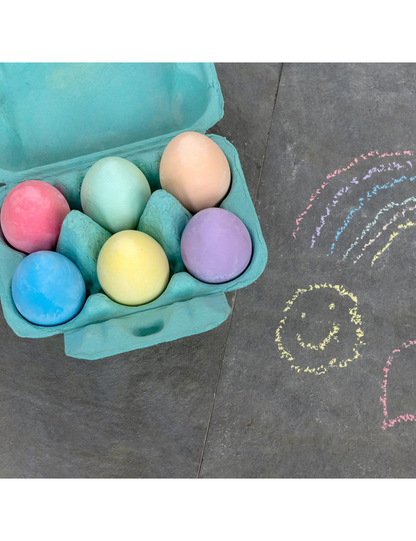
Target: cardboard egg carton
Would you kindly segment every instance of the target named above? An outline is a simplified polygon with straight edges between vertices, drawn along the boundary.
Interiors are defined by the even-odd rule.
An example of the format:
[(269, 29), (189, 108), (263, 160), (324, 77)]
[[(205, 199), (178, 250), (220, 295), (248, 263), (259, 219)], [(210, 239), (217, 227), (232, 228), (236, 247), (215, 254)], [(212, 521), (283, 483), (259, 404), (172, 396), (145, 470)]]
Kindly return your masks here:
[[(165, 147), (174, 136), (184, 131), (204, 132), (223, 116), (223, 100), (214, 65), (208, 64), (6, 64), (0, 71), (10, 95), (3, 96), (3, 111), (0, 126), (0, 185), (0, 204), (15, 185), (25, 180), (36, 179), (48, 182), (61, 189), (72, 209), (63, 224), (56, 250), (75, 262), (83, 275), (89, 295), (81, 312), (72, 320), (62, 325), (51, 327), (36, 326), (25, 320), (15, 308), (11, 294), (11, 282), (15, 270), (25, 255), (12, 249), (0, 235), (0, 295), (5, 319), (17, 336), (37, 338), (64, 333), (66, 355), (79, 358), (96, 359), (207, 331), (220, 325), (231, 312), (224, 293), (250, 285), (262, 274), (267, 261), (267, 250), (236, 150), (224, 137), (208, 135), (225, 153), (231, 168), (231, 189), (220, 206), (236, 214), (246, 225), (253, 243), (253, 255), (249, 266), (241, 276), (225, 284), (207, 284), (199, 281), (186, 272), (180, 254), (180, 236), (191, 215), (176, 199), (159, 187), (159, 163)], [(102, 293), (96, 275), (96, 262), (100, 249), (110, 234), (81, 212), (80, 187), (87, 171), (97, 160), (107, 156), (118, 156), (128, 159), (143, 171), (152, 189), (152, 194), (137, 228), (154, 237), (164, 248), (170, 264), (171, 277), (164, 294), (148, 304), (134, 307), (117, 304)]]

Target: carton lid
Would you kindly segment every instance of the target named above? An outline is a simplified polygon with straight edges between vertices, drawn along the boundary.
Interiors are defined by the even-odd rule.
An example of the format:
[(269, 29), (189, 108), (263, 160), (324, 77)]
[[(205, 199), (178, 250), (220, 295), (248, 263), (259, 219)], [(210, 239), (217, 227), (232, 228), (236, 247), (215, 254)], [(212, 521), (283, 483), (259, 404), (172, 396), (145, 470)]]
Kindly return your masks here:
[(125, 145), (183, 131), (198, 131), (203, 133), (220, 120), (223, 115), (223, 98), (214, 65), (199, 63), (8, 63), (0, 65), (0, 171), (18, 172), (105, 150), (116, 149)]

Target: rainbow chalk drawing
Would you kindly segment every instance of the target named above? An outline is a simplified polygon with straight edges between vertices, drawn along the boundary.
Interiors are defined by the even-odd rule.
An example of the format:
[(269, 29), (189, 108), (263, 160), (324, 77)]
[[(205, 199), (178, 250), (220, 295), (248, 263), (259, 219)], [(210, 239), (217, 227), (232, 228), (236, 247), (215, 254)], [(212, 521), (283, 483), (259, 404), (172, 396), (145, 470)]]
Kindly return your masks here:
[(404, 224), (399, 224), (397, 230), (392, 233), (389, 238), (388, 242), (384, 245), (382, 249), (377, 252), (372, 259), (371, 264), (372, 267), (374, 264), (380, 257), (390, 246), (395, 238), (397, 238), (402, 230), (405, 230), (415, 226), (416, 224), (410, 220), (409, 220)]
[[(296, 227), (292, 234), (295, 239), (307, 214), (312, 218), (312, 208), (330, 182), (339, 179), (345, 184), (338, 187), (334, 186), (330, 200), (324, 205), (317, 225), (313, 229), (309, 248), (314, 248), (325, 227), (329, 227), (334, 207), (345, 204), (349, 206), (347, 214), (335, 230), (333, 239), (328, 247), (327, 257), (335, 255), (341, 239), (351, 223), (356, 222), (363, 216), (367, 216), (382, 194), (390, 192), (394, 195), (396, 186), (410, 183), (415, 184), (416, 175), (412, 175), (414, 151), (409, 150), (386, 152), (372, 151), (355, 158), (345, 167), (340, 168), (331, 173), (310, 198), (307, 208), (296, 218)], [(416, 195), (399, 202), (393, 201), (382, 208), (378, 208), (375, 218), (367, 223), (359, 235), (348, 245), (342, 248), (342, 261), (353, 255), (353, 264), (357, 263), (365, 254), (367, 249), (383, 241), (383, 235), (388, 234), (387, 240), (382, 244), (382, 248), (377, 247), (370, 260), (371, 268), (380, 260), (381, 256), (389, 249), (395, 239), (404, 231), (412, 227), (412, 221), (408, 219), (405, 223), (400, 223), (407, 213), (416, 210)], [(351, 204), (358, 186), (371, 181), (375, 184), (367, 189), (361, 197), (356, 196), (356, 202), (351, 209)], [(365, 173), (361, 174), (358, 170), (351, 170), (361, 162), (369, 162)], [(392, 210), (396, 212), (390, 217), (387, 223), (381, 223), (384, 214)], [(391, 235), (387, 229), (398, 221), (397, 229)], [(364, 240), (368, 234), (370, 240)], [(346, 177), (352, 171), (349, 179)]]
[(365, 227), (361, 234), (351, 245), (347, 251), (344, 255), (344, 259), (347, 257), (352, 248), (356, 246), (360, 240), (362, 240), (369, 231), (375, 226), (382, 215), (390, 210), (395, 207), (404, 206), (411, 202), (416, 202), (416, 197), (412, 196), (399, 203), (393, 202), (390, 203), (378, 211), (373, 221), (368, 223)]
[[(362, 179), (358, 180), (358, 177), (354, 177), (349, 183), (353, 185), (359, 185), (363, 181), (370, 179), (375, 173), (383, 173), (389, 171), (400, 170), (406, 168), (406, 166), (394, 161), (392, 163), (384, 164), (369, 169)], [(326, 207), (326, 213), (320, 217), (320, 225), (316, 227), (315, 234), (312, 235), (311, 244), (311, 248), (314, 247), (317, 237), (320, 235), (325, 223), (331, 212), (331, 206), (334, 207), (338, 204), (340, 198), (352, 188), (349, 185), (340, 189), (335, 195), (331, 205)], [(408, 160), (406, 164), (412, 167), (412, 163)]]
[[(359, 351), (365, 344), (363, 340), (364, 334), (362, 327), (362, 318), (358, 311), (358, 301), (356, 296), (346, 290), (344, 286), (324, 283), (310, 285), (305, 288), (297, 289), (291, 299), (287, 302), (283, 312), (285, 314), (276, 331), (276, 340), (281, 359), (289, 361), (292, 369), (299, 373), (309, 373), (317, 375), (327, 374), (330, 368), (343, 368), (361, 355)], [(333, 311), (340, 299), (343, 303), (348, 302), (346, 307), (355, 338), (355, 342), (349, 355), (338, 358), (327, 353), (327, 347), (334, 342), (339, 343), (342, 324), (338, 321), (334, 321), (323, 339), (314, 343), (305, 341), (300, 332), (296, 332), (297, 320), (297, 314), (293, 307), (309, 294), (318, 291), (322, 291), (322, 313), (314, 311), (315, 321), (320, 322), (325, 316), (324, 310)], [(315, 366), (310, 366), (307, 361), (305, 366), (301, 366), (300, 355), (294, 353), (295, 349), (310, 357), (307, 352), (314, 352), (319, 359)], [(290, 326), (296, 326), (292, 332), (293, 336), (286, 335)], [(301, 312), (300, 319), (305, 321), (307, 317), (306, 312)], [(332, 302), (327, 302), (328, 292)], [(285, 344), (292, 342), (292, 346)]]
[(387, 359), (385, 367), (383, 369), (384, 378), (381, 386), (382, 392), (382, 396), (380, 397), (380, 401), (382, 405), (384, 419), (383, 417), (382, 429), (385, 430), (388, 428), (394, 427), (395, 425), (403, 422), (412, 421), (416, 421), (416, 415), (407, 413), (394, 418), (390, 419), (388, 415), (387, 404), (387, 390), (388, 376), (392, 363), (398, 353), (399, 354), (402, 350), (416, 345), (416, 341), (409, 341), (402, 344), (401, 349), (397, 349), (393, 350), (391, 355)]
[(406, 181), (412, 182), (416, 179), (416, 175), (409, 178), (404, 175), (399, 178), (392, 179), (392, 181), (381, 185), (376, 185), (372, 190), (368, 191), (365, 198), (363, 197), (359, 198), (359, 205), (351, 210), (348, 214), (343, 224), (337, 231), (328, 256), (333, 254), (338, 240), (341, 235), (345, 230), (351, 221), (355, 213), (356, 213), (364, 207), (365, 202), (370, 200), (373, 196), (377, 195), (379, 191), (384, 190), (390, 189), (395, 187), (399, 184)]
[[(390, 220), (383, 226), (381, 230), (366, 243), (361, 249), (361, 253), (355, 258), (353, 262), (354, 264), (363, 256), (366, 249), (386, 231), (388, 227), (394, 223), (401, 215), (403, 218), (406, 213), (416, 210), (416, 205), (413, 206), (405, 207), (402, 211), (396, 212)], [(361, 241), (364, 237), (377, 222), (378, 220), (378, 215), (383, 212), (392, 208), (392, 203), (382, 209), (378, 214), (373, 222), (368, 223), (366, 227), (363, 231), (360, 238), (357, 237), (356, 241), (353, 243), (343, 256), (343, 260), (347, 257), (352, 248), (357, 245), (360, 239)], [(410, 200), (406, 200), (400, 204), (394, 203), (394, 206), (403, 205), (407, 204)], [(416, 200), (415, 196), (409, 199)]]
[[(296, 219), (296, 226), (291, 235), (296, 239), (300, 229), (300, 225), (315, 203), (319, 198), (323, 191), (330, 183), (332, 179), (353, 168), (360, 162), (375, 159), (392, 158), (411, 156), (413, 156), (413, 152), (409, 150), (380, 153), (377, 151), (372, 151), (365, 154), (361, 154), (358, 158), (354, 158), (349, 165), (336, 170), (326, 176), (326, 180), (310, 196), (309, 203), (306, 208)], [(348, 190), (345, 190), (344, 192), (336, 194), (336, 200)], [(371, 177), (372, 173), (370, 175), (371, 168), (368, 173)], [(354, 183), (358, 183), (356, 178)]]

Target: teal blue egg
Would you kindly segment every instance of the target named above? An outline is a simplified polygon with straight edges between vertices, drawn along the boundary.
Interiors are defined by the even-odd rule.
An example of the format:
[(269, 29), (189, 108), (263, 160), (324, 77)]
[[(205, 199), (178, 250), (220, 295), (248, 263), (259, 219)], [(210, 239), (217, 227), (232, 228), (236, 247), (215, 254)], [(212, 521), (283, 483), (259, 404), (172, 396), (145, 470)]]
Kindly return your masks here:
[(140, 169), (131, 162), (123, 158), (117, 157), (108, 157), (99, 160), (90, 168), (84, 178), (81, 188), (81, 203), (84, 213), (112, 234), (125, 230), (133, 230), (137, 228), (140, 217), (151, 195), (150, 186), (145, 176)]

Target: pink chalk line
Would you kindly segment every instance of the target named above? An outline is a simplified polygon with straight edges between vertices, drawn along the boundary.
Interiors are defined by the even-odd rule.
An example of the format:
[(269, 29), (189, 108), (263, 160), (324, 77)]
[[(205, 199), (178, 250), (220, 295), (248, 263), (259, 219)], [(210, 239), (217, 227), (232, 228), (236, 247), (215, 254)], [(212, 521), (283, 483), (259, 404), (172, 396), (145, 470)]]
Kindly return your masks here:
[[(401, 352), (401, 349), (396, 349), (392, 351), (392, 354), (388, 358), (385, 366), (383, 369), (384, 376), (383, 383), (381, 387), (383, 394), (380, 398), (381, 403), (382, 403), (384, 419), (383, 420), (382, 429), (385, 430), (394, 426), (398, 423), (410, 421), (416, 421), (416, 416), (412, 414), (406, 414), (400, 415), (395, 418), (389, 419), (388, 415), (387, 406), (387, 383), (389, 370), (395, 355)], [(416, 345), (416, 339), (415, 341), (411, 341), (402, 344), (401, 348), (407, 349), (408, 348)]]
[(360, 161), (359, 158), (363, 160), (374, 157), (381, 158), (398, 156), (405, 155), (414, 156), (413, 152), (409, 150), (401, 151), (380, 154), (378, 151), (372, 151), (365, 154), (361, 154), (358, 158), (354, 158), (352, 162), (347, 166), (336, 170), (326, 176), (326, 180), (322, 184), (311, 196), (309, 200), (309, 204), (304, 211), (300, 214), (296, 220), (296, 227), (292, 233), (292, 235), (296, 240), (297, 236), (297, 232), (299, 231), (301, 222), (312, 206), (314, 201), (316, 201), (321, 193), (329, 183), (331, 179), (342, 173), (347, 171), (356, 165)]

